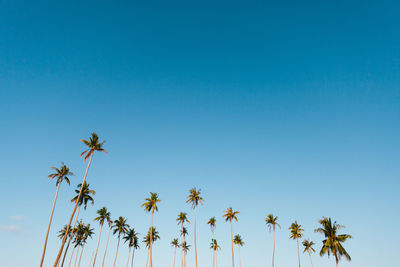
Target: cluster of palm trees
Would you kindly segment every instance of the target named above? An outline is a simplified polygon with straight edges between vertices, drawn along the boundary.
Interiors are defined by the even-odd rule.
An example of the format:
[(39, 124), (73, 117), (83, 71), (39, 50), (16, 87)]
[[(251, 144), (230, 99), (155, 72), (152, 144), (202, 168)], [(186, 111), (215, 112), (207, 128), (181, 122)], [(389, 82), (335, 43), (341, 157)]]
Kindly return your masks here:
[[(95, 234), (89, 224), (85, 224), (82, 220), (78, 221), (81, 205), (86, 210), (88, 203), (94, 204), (93, 196), (97, 193), (90, 188), (86, 180), (91, 163), (95, 152), (106, 152), (103, 148), (105, 141), (100, 142), (97, 134), (93, 132), (89, 140), (80, 140), (88, 147), (80, 156), (84, 158), (84, 162), (88, 161), (82, 183), (78, 184), (75, 197), (71, 201), (75, 205), (67, 224), (58, 232), (58, 236), (61, 240), (61, 245), (54, 263), (52, 267), (67, 266), (65, 261), (71, 242), (73, 246), (68, 263), (68, 267), (72, 265), (73, 258), (75, 254), (74, 267), (80, 266), (85, 244)], [(103, 226), (108, 226), (108, 235), (102, 262), (103, 267), (105, 262), (111, 233), (117, 237), (117, 246), (113, 266), (116, 266), (121, 237), (128, 246), (129, 251), (126, 266), (133, 265), (135, 250), (139, 249), (139, 233), (127, 224), (127, 219), (121, 216), (113, 221), (110, 213), (105, 206), (98, 210), (94, 221), (99, 223), (99, 234), (96, 249), (92, 254), (90, 265), (94, 267), (98, 261), (99, 246), (101, 241)], [(342, 245), (351, 235), (337, 233), (343, 226), (334, 222), (329, 218), (322, 218), (319, 222), (321, 227), (314, 231), (324, 235), (320, 255), (334, 255), (337, 267), (342, 256), (351, 261), (349, 255)], [(150, 192), (150, 195), (141, 206), (150, 214), (150, 227), (143, 241), (148, 252), (146, 266), (153, 267), (153, 243), (161, 238), (154, 225), (154, 215), (158, 210), (157, 204), (161, 201), (157, 193)], [(176, 267), (176, 250), (181, 249), (181, 266), (186, 267), (186, 256), (191, 247), (185, 239), (189, 232), (185, 226), (190, 223), (186, 212), (180, 212), (176, 220), (180, 237), (172, 240), (171, 245), (174, 249), (173, 267)], [(74, 175), (63, 162), (60, 168), (50, 167), (55, 172), (49, 175), (49, 179), (55, 179), (57, 188), (46, 233), (40, 267), (44, 264), (47, 242), (60, 187), (63, 181), (70, 185), (70, 177)], [(239, 265), (241, 267), (240, 248), (245, 244), (240, 234), (234, 235), (233, 222), (238, 222), (239, 211), (235, 211), (230, 207), (224, 211), (223, 218), (230, 223), (231, 237), (232, 267), (235, 266), (234, 244), (238, 247)], [(204, 200), (201, 196), (201, 190), (192, 187), (185, 201), (194, 209), (194, 223), (193, 227), (195, 266), (198, 267), (197, 240), (197, 208), (202, 205)], [(217, 252), (222, 249), (215, 238), (216, 218), (212, 217), (206, 222), (210, 227), (212, 235), (210, 246), (213, 256), (213, 267), (218, 267), (218, 261)], [(303, 227), (295, 221), (289, 226), (290, 238), (297, 241), (298, 258), (300, 267), (300, 240), (303, 236)], [(278, 226), (278, 217), (270, 213), (265, 220), (269, 230), (273, 231), (274, 239), (272, 259), (272, 267), (275, 263), (275, 235)], [(303, 253), (308, 252), (312, 266), (312, 255), (315, 251), (313, 242), (307, 239), (301, 241), (304, 248)]]

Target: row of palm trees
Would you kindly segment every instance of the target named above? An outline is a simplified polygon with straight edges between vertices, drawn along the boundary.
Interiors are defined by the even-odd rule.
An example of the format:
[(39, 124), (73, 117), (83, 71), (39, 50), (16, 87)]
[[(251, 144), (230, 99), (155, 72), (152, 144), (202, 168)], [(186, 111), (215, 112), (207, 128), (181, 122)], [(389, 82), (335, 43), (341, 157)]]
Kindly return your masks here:
[[(90, 224), (85, 224), (81, 221), (77, 224), (81, 206), (86, 210), (88, 202), (95, 203), (92, 196), (96, 194), (95, 190), (90, 190), (86, 180), (95, 152), (107, 152), (103, 147), (105, 142), (100, 142), (97, 134), (93, 132), (89, 140), (80, 140), (88, 147), (80, 156), (84, 158), (84, 162), (88, 161), (82, 182), (75, 191), (77, 195), (70, 201), (74, 203), (74, 209), (66, 225), (59, 233), (61, 244), (53, 267), (64, 266), (66, 256), (71, 242), (74, 244), (68, 266), (70, 267), (75, 248), (77, 249), (74, 267), (77, 261), (79, 249), (81, 249), (78, 265), (79, 267), (85, 244), (94, 231), (90, 228)], [(114, 267), (116, 263), (121, 236), (128, 243), (129, 251), (127, 265), (128, 266), (132, 247), (133, 248), (131, 264), (133, 266), (134, 251), (139, 248), (138, 241), (138, 233), (126, 223), (127, 219), (119, 216), (118, 220), (112, 221), (109, 213), (104, 206), (98, 212), (98, 216), (94, 220), (99, 222), (100, 228), (96, 250), (92, 255), (91, 266), (95, 267), (103, 226), (106, 222), (110, 228), (102, 264), (104, 266), (111, 230), (118, 238), (116, 254), (114, 260)], [(336, 232), (343, 227), (329, 218), (323, 218), (319, 222), (322, 226), (314, 231), (324, 235), (323, 245), (320, 252), (321, 257), (326, 254), (335, 256), (337, 267), (342, 256), (349, 260), (351, 259), (347, 252), (341, 244), (352, 236), (345, 234), (340, 235)], [(149, 196), (142, 205), (146, 212), (150, 213), (150, 227), (144, 241), (148, 250), (148, 266), (153, 267), (153, 243), (160, 238), (154, 225), (154, 215), (158, 210), (157, 204), (161, 201), (156, 193), (151, 192)], [(70, 177), (74, 175), (63, 162), (60, 168), (51, 167), (55, 172), (49, 175), (49, 179), (56, 179), (56, 191), (44, 244), (40, 267), (42, 267), (44, 262), (49, 233), (60, 186), (63, 181), (70, 185)], [(186, 212), (180, 212), (176, 220), (180, 231), (181, 241), (176, 238), (170, 243), (174, 248), (174, 267), (176, 262), (176, 249), (181, 248), (181, 261), (182, 267), (186, 267), (186, 255), (190, 248), (186, 240), (187, 230), (184, 224), (189, 223)], [(231, 231), (232, 267), (235, 263), (234, 245), (238, 245), (239, 261), (241, 267), (240, 248), (244, 243), (241, 236), (233, 234), (233, 222), (237, 222), (239, 211), (234, 211), (231, 206), (222, 214), (225, 221), (230, 223)], [(195, 265), (198, 267), (197, 242), (197, 207), (203, 203), (200, 190), (192, 187), (186, 200), (191, 206), (194, 211), (194, 226), (193, 230), (194, 236)], [(215, 237), (216, 220), (214, 216), (208, 221), (212, 234), (210, 248), (213, 252), (213, 267), (217, 266), (217, 252), (220, 248)], [(300, 267), (300, 240), (303, 236), (302, 226), (295, 222), (290, 226), (290, 238), (297, 241), (298, 254)], [(274, 241), (272, 261), (272, 266), (274, 267), (275, 255), (275, 237), (276, 227), (280, 227), (277, 221), (278, 217), (269, 214), (266, 219), (266, 223), (270, 231), (274, 232)], [(311, 253), (315, 252), (312, 241), (303, 240), (304, 252), (309, 253), (312, 265)], [(64, 251), (64, 257), (60, 259)]]

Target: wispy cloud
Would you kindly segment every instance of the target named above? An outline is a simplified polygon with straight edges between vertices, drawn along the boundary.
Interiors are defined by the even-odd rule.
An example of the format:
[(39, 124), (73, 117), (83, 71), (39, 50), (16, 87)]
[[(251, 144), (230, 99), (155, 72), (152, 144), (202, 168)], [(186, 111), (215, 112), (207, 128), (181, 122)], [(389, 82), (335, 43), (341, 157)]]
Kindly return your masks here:
[(10, 220), (16, 221), (20, 221), (24, 220), (25, 217), (22, 215), (16, 215), (9, 217), (12, 219)]
[(0, 231), (4, 232), (13, 233), (21, 232), (22, 231), (22, 227), (21, 227), (17, 225), (0, 225)]

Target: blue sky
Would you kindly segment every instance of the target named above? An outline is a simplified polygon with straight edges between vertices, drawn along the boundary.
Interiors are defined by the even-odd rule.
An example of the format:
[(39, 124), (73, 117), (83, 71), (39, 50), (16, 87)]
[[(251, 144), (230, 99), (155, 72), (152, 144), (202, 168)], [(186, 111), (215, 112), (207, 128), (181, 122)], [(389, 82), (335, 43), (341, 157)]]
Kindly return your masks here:
[[(63, 185), (57, 203), (46, 260), (50, 267), (60, 243), (55, 234), (65, 223), (73, 208), (69, 200), (74, 196), (73, 189), (82, 179), (85, 166), (79, 155), (85, 149), (79, 139), (88, 137), (95, 130), (106, 141), (107, 154), (96, 154), (87, 181), (96, 192), (95, 204), (80, 214), (82, 219), (99, 229), (93, 219), (97, 209), (107, 205), (113, 218), (124, 215), (140, 234), (149, 226), (150, 218), (139, 206), (151, 191), (158, 192), (162, 200), (154, 221), (162, 236), (154, 247), (154, 266), (172, 266), (173, 250), (168, 243), (179, 233), (174, 219), (180, 211), (188, 212), (192, 221), (193, 213), (185, 200), (189, 189), (194, 186), (202, 189), (205, 204), (198, 210), (198, 249), (200, 266), (210, 266), (212, 253), (208, 250), (211, 233), (205, 222), (212, 216), (218, 217), (216, 235), (222, 247), (219, 258), (219, 267), (230, 267), (229, 225), (222, 220), (222, 212), (230, 206), (241, 212), (233, 231), (242, 235), (246, 244), (242, 251), (243, 266), (271, 266), (272, 238), (264, 223), (266, 215), (272, 212), (279, 217), (282, 228), (277, 234), (276, 266), (295, 266), (297, 262), (296, 243), (289, 238), (288, 227), (295, 219), (305, 227), (305, 235), (320, 246), (321, 237), (313, 232), (319, 218), (329, 216), (346, 226), (345, 231), (355, 237), (345, 245), (354, 260), (340, 265), (358, 267), (397, 266), (397, 240), (393, 232), (399, 220), (400, 92), (400, 37), (399, 1), (199, 1), (0, 1), (0, 114), (1, 122), (0, 199), (3, 204), (0, 219), (0, 266), (38, 266), (56, 184), (46, 179), (50, 167), (65, 162), (75, 174), (70, 187)], [(88, 264), (97, 240), (95, 235), (84, 250), (83, 266)], [(314, 255), (315, 266), (334, 266), (334, 259)], [(135, 260), (138, 266), (145, 266), (146, 250), (140, 249)], [(125, 264), (128, 248), (121, 246), (118, 265)], [(115, 253), (116, 241), (115, 237), (110, 244), (109, 256)], [(188, 254), (188, 266), (194, 266), (194, 253)], [(303, 266), (309, 266), (309, 259), (302, 255)], [(104, 250), (105, 237), (99, 249)]]

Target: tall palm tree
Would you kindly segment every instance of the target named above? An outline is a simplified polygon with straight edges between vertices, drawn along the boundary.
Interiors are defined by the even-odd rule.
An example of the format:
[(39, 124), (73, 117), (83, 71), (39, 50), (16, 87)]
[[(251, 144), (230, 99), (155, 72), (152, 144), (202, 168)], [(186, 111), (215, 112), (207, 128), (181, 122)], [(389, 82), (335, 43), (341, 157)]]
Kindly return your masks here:
[(234, 238), (234, 244), (238, 245), (239, 259), (240, 267), (241, 267), (241, 263), (240, 248), (241, 247), (245, 244), (244, 243), (240, 235), (235, 235)]
[(104, 267), (105, 260), (107, 252), (110, 236), (110, 235), (112, 231), (113, 222), (110, 217), (107, 221), (108, 222), (109, 230), (106, 246), (104, 254), (102, 263), (102, 267)]
[(150, 227), (148, 231), (146, 236), (144, 237), (143, 242), (145, 243), (145, 247), (149, 249), (148, 252), (148, 254), (146, 262), (146, 267), (149, 261), (150, 247), (152, 247), (152, 244), (160, 238), (159, 234), (155, 227)]
[(221, 249), (220, 248), (220, 246), (218, 244), (216, 239), (212, 239), (210, 245), (210, 249), (214, 250), (213, 251), (213, 253), (216, 257), (215, 256), (215, 261), (216, 267), (218, 266), (217, 261), (217, 250)]
[(103, 223), (110, 220), (110, 212), (108, 212), (106, 207), (103, 207), (97, 211), (98, 216), (94, 219), (94, 221), (98, 221), (100, 225), (99, 236), (97, 245), (93, 261), (93, 267), (95, 266), (98, 250), (101, 238)]
[(176, 249), (180, 247), (179, 242), (177, 238), (174, 238), (171, 242), (171, 246), (174, 247), (174, 262), (173, 267), (175, 267), (176, 257)]
[(189, 246), (185, 240), (181, 245), (183, 249), (184, 255), (185, 256), (184, 259), (185, 257), (184, 263), (184, 267), (186, 267), (186, 257), (187, 253), (190, 249), (190, 244)]
[[(145, 204), (144, 202), (141, 206), (148, 212), (151, 212), (151, 224), (150, 229), (154, 228), (153, 227), (153, 219), (154, 211), (158, 211), (158, 208), (157, 203), (161, 201), (158, 197), (158, 194), (156, 193), (150, 192), (150, 197), (145, 199)], [(152, 230), (150, 233), (150, 245), (149, 249), (150, 259), (150, 267), (152, 267), (152, 242), (153, 244)]]
[[(80, 139), (86, 145), (88, 149), (81, 153), (81, 157), (85, 155), (84, 159), (85, 163), (88, 158), (89, 158), (89, 160), (85, 173), (83, 180), (81, 184), (82, 186), (78, 197), (75, 203), (75, 206), (69, 221), (67, 229), (67, 233), (71, 225), (71, 223), (74, 217), (78, 204), (78, 199), (80, 199), (80, 195), (81, 193), (86, 180), (87, 175), (92, 159), (93, 155), (95, 151), (106, 152), (103, 147), (105, 141), (99, 143), (99, 139), (97, 134), (93, 132), (89, 140)], [(65, 235), (63, 239), (62, 243), (54, 264), (53, 267), (57, 267), (59, 261), (66, 241), (67, 235)]]
[(233, 226), (232, 221), (235, 220), (236, 222), (238, 221), (237, 216), (237, 214), (241, 213), (238, 211), (233, 211), (232, 207), (230, 207), (224, 212), (226, 213), (222, 216), (225, 218), (225, 221), (230, 221), (231, 227), (231, 232), (232, 250), (232, 266), (234, 267), (234, 257), (233, 240)]
[[(176, 219), (178, 226), (181, 225), (181, 243), (185, 242), (184, 241), (185, 235), (183, 235), (184, 231), (184, 224), (185, 222), (190, 223), (190, 222), (187, 218), (187, 213), (181, 212), (178, 215), (177, 219)], [(181, 245), (181, 261), (182, 267), (184, 266), (184, 255), (183, 248)]]
[(187, 203), (191, 204), (195, 212), (194, 229), (194, 239), (195, 255), (195, 259), (196, 267), (198, 267), (197, 253), (196, 230), (196, 223), (197, 211), (197, 207), (198, 205), (203, 203), (204, 199), (200, 196), (201, 192), (200, 188), (198, 191), (196, 188), (192, 188), (189, 192), (189, 196), (187, 196)]
[[(209, 219), (207, 223), (208, 224), (210, 225), (210, 228), (212, 232), (212, 240), (215, 240), (215, 234), (214, 234), (216, 226), (216, 219), (217, 218), (213, 217)], [(215, 250), (213, 250), (213, 267), (215, 267)]]
[(274, 238), (273, 252), (272, 263), (272, 267), (274, 267), (275, 249), (275, 237), (276, 227), (277, 225), (280, 229), (282, 227), (277, 223), (278, 217), (273, 215), (274, 214), (268, 214), (265, 220), (270, 232), (273, 230)]
[(296, 240), (297, 242), (298, 253), (299, 267), (301, 267), (300, 258), (299, 241), (300, 238), (302, 238), (304, 229), (303, 230), (302, 225), (299, 225), (296, 220), (294, 223), (293, 222), (289, 228), (291, 234), (290, 235), (290, 239)]
[(68, 185), (70, 185), (70, 181), (68, 177), (68, 176), (72, 176), (74, 175), (64, 163), (61, 163), (61, 165), (60, 169), (59, 169), (55, 167), (50, 167), (51, 169), (55, 171), (56, 172), (49, 175), (48, 176), (49, 179), (53, 179), (56, 178), (56, 185), (57, 187), (55, 197), (54, 199), (51, 213), (47, 230), (45, 240), (40, 266), (41, 267), (43, 266), (47, 244), (49, 232), (51, 225), (52, 220), (58, 194), (61, 183), (64, 179)]
[[(181, 236), (183, 240), (182, 244), (185, 243), (186, 245), (186, 236), (189, 235), (189, 232), (188, 232), (186, 227), (183, 227), (181, 231)], [(183, 265), (186, 266), (186, 257), (187, 253), (184, 252), (184, 247), (181, 245), (182, 250), (183, 254)]]
[(91, 238), (93, 234), (94, 234), (93, 229), (90, 228), (90, 224), (86, 225), (85, 226), (83, 229), (82, 237), (80, 241), (82, 246), (81, 253), (79, 259), (78, 267), (80, 266), (80, 264), (84, 248), (85, 245), (87, 241), (88, 237), (90, 237)]
[(124, 236), (127, 234), (129, 226), (126, 222), (128, 220), (121, 216), (120, 215), (119, 219), (114, 221), (113, 229), (115, 230), (113, 232), (114, 236), (117, 232), (118, 234), (118, 242), (117, 246), (116, 255), (114, 260), (114, 264), (113, 266), (115, 267), (116, 262), (118, 253), (119, 246), (121, 235)]
[[(127, 263), (127, 267), (129, 266), (129, 262), (130, 258), (131, 249), (133, 246), (133, 252), (134, 254), (135, 246), (135, 242), (137, 247), (138, 246), (137, 242), (138, 238), (138, 233), (133, 229), (135, 228), (129, 228), (127, 233), (125, 237), (124, 236), (125, 243), (128, 242), (129, 251)], [(132, 266), (133, 264), (133, 255), (132, 257)]]
[(302, 243), (304, 247), (304, 249), (303, 253), (308, 252), (308, 253), (310, 257), (311, 265), (313, 267), (312, 257), (312, 253), (315, 253), (315, 249), (313, 248), (314, 242), (312, 241), (306, 240), (305, 239)]
[(352, 239), (352, 236), (348, 234), (338, 234), (337, 231), (345, 227), (336, 223), (336, 221), (332, 223), (331, 218), (327, 218), (323, 217), (319, 222), (322, 226), (314, 231), (324, 235), (325, 239), (322, 241), (323, 245), (320, 252), (320, 257), (328, 253), (328, 258), (332, 254), (334, 255), (336, 262), (336, 266), (338, 267), (342, 256), (346, 257), (346, 260), (351, 261), (351, 257), (345, 249), (342, 244), (348, 239)]
[[(81, 206), (84, 205), (84, 209), (86, 210), (88, 202), (90, 201), (92, 205), (94, 204), (94, 200), (91, 195), (95, 195), (97, 193), (93, 190), (89, 189), (89, 185), (85, 182), (82, 186), (80, 183), (77, 187), (82, 189), (81, 191), (76, 189), (75, 192), (78, 194), (70, 201), (72, 202), (76, 202), (78, 198), (79, 195), (80, 197), (78, 201), (78, 209), (73, 228), (75, 228), (79, 215), (80, 209)], [(73, 251), (72, 249), (71, 259), (72, 259), (75, 249), (78, 246), (74, 246)], [(70, 242), (71, 242), (71, 239), (69, 239), (67, 247), (68, 247)]]

